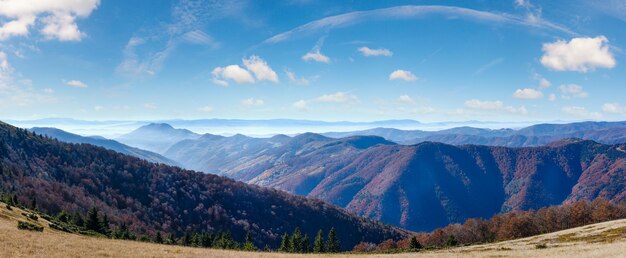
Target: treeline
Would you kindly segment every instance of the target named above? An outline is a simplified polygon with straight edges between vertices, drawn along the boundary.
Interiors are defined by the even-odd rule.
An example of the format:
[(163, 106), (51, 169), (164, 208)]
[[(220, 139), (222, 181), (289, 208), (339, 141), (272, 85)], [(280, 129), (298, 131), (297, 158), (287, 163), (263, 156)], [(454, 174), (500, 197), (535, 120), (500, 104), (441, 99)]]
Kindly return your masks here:
[(319, 230), (312, 245), (307, 234), (303, 234), (297, 227), (291, 235), (285, 233), (282, 237), (280, 249), (273, 249), (267, 244), (262, 250), (255, 245), (250, 232), (246, 233), (244, 242), (239, 242), (234, 239), (230, 231), (220, 232), (192, 232), (188, 231), (178, 238), (173, 232), (166, 235), (158, 230), (153, 236), (137, 234), (131, 231), (125, 222), (112, 229), (107, 214), (101, 214), (97, 208), (92, 207), (86, 215), (76, 212), (72, 214), (62, 211), (54, 216), (38, 211), (36, 199), (32, 198), (29, 206), (20, 202), (16, 194), (0, 193), (0, 201), (4, 202), (9, 210), (13, 206), (35, 213), (49, 221), (51, 228), (65, 232), (116, 239), (149, 242), (160, 244), (177, 245), (196, 247), (251, 251), (275, 251), (293, 253), (333, 253), (340, 252), (340, 243), (335, 228), (331, 228), (326, 239), (324, 239), (323, 230)]
[(522, 211), (514, 211), (509, 213), (496, 215), (489, 220), (472, 218), (467, 220), (462, 224), (452, 224), (428, 233), (419, 233), (409, 238), (398, 241), (390, 239), (377, 244), (365, 242), (360, 243), (354, 247), (353, 252), (370, 252), (375, 251), (384, 252), (414, 250), (424, 248), (440, 248), (502, 241), (528, 237), (606, 221), (626, 218), (626, 201), (618, 204), (612, 203), (603, 198), (598, 198), (592, 201), (581, 200), (573, 203), (547, 207), (538, 210)]
[(340, 243), (335, 228), (330, 229), (326, 241), (324, 238), (324, 232), (320, 229), (317, 233), (312, 245), (307, 234), (302, 234), (299, 228), (296, 228), (292, 234), (284, 233), (282, 237), (281, 244), (278, 250), (279, 252), (298, 253), (335, 253), (340, 252)]

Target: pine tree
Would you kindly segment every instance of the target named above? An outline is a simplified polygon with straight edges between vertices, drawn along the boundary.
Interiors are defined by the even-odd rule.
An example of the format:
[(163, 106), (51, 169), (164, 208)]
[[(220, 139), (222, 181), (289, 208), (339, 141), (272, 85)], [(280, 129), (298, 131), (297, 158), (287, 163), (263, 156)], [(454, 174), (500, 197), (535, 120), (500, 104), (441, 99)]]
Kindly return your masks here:
[(189, 232), (185, 232), (184, 236), (183, 237), (182, 244), (185, 246), (189, 246), (191, 243), (191, 236)]
[(416, 236), (413, 236), (410, 240), (409, 247), (412, 251), (416, 251), (422, 249), (422, 246), (420, 242), (418, 241)]
[(314, 242), (313, 252), (316, 253), (324, 253), (326, 250), (324, 242), (323, 233), (323, 232), (321, 229), (317, 232)]
[(87, 220), (85, 226), (87, 230), (90, 230), (96, 232), (101, 232), (100, 224), (100, 220), (99, 220), (97, 208), (93, 207), (89, 212), (87, 218)]
[(329, 232), (326, 247), (327, 247), (327, 251), (331, 253), (335, 253), (340, 251), (340, 243), (338, 239), (336, 233), (336, 231), (333, 226)]
[(72, 223), (81, 228), (85, 226), (84, 224), (84, 220), (81, 214), (77, 212), (75, 212), (72, 219)]
[(451, 246), (455, 246), (459, 243), (458, 242), (454, 236), (455, 235), (450, 235), (446, 241), (446, 246), (453, 247)]
[(288, 233), (285, 232), (282, 236), (282, 239), (281, 244), (279, 248), (279, 252), (289, 252), (292, 250), (292, 246), (290, 242), (290, 238), (288, 234)]
[(35, 196), (33, 196), (31, 200), (31, 209), (33, 210), (37, 210), (37, 201)]
[(298, 253), (302, 252), (302, 246), (301, 248), (302, 240), (302, 235), (299, 228), (297, 227), (296, 227), (292, 235), (290, 243), (291, 243), (291, 248), (290, 252), (294, 253)]
[(309, 239), (308, 234), (305, 234), (303, 238), (302, 237), (301, 250), (302, 248), (302, 253), (307, 253), (311, 252), (310, 240)]
[(161, 244), (163, 243), (163, 239), (160, 231), (157, 231), (156, 235), (155, 236), (154, 242), (160, 244)]
[(176, 245), (177, 243), (177, 242), (176, 238), (174, 234), (170, 233), (168, 236), (168, 244)]
[(62, 211), (57, 214), (56, 219), (60, 221), (61, 222), (68, 223), (70, 220), (69, 216), (66, 212), (62, 210)]
[(110, 224), (108, 217), (106, 214), (104, 214), (101, 221), (100, 222), (100, 233), (105, 234), (103, 235), (109, 236), (111, 235)]
[(249, 230), (246, 234), (245, 242), (242, 249), (245, 251), (257, 251), (258, 249), (254, 244), (251, 236)]

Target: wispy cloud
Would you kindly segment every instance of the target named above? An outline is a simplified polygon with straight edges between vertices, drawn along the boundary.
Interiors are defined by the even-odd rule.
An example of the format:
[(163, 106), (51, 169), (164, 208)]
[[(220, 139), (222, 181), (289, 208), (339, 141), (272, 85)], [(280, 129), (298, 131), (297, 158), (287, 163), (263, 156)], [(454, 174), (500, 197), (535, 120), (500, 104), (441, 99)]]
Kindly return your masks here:
[(478, 75), (500, 64), (504, 61), (504, 58), (496, 58), (478, 68), (474, 73), (474, 75)]
[(372, 49), (368, 47), (364, 46), (359, 48), (358, 49), (358, 50), (362, 55), (367, 57), (372, 56), (380, 56), (391, 57), (393, 54), (393, 52), (388, 49), (382, 48), (376, 49)]
[(282, 32), (267, 39), (262, 43), (269, 44), (273, 44), (293, 38), (322, 31), (327, 32), (333, 29), (349, 26), (368, 21), (385, 20), (393, 20), (417, 18), (435, 14), (449, 17), (462, 18), (479, 21), (483, 21), (490, 24), (496, 23), (517, 25), (558, 31), (570, 35), (577, 34), (565, 27), (557, 24), (552, 23), (543, 19), (538, 21), (530, 21), (525, 17), (521, 17), (509, 14), (488, 12), (459, 7), (450, 6), (428, 5), (407, 5), (364, 11), (357, 11), (328, 17), (313, 21), (297, 27), (288, 31)]

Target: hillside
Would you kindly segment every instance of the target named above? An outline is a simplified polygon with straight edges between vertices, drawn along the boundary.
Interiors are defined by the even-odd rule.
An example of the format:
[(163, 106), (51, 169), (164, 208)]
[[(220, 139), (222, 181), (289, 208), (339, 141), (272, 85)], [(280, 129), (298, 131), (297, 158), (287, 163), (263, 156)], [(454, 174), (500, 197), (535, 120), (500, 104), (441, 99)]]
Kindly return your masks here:
[(530, 126), (516, 130), (508, 129), (499, 129), (495, 130), (469, 127), (459, 127), (436, 131), (408, 130), (402, 130), (391, 128), (375, 128), (366, 130), (346, 132), (330, 132), (322, 134), (329, 137), (338, 138), (359, 135), (371, 135), (383, 137), (386, 139), (402, 144), (410, 145), (428, 141), (457, 145), (467, 144), (514, 147), (540, 146), (556, 141), (568, 138), (578, 138), (595, 141), (607, 144), (611, 144), (626, 143), (626, 122), (578, 122), (580, 123), (558, 124), (539, 124)]
[(174, 144), (180, 141), (188, 139), (196, 139), (201, 136), (186, 129), (174, 129), (171, 125), (163, 123), (151, 123), (119, 137), (116, 140), (122, 143), (139, 148), (162, 154)]
[(126, 145), (113, 140), (96, 137), (86, 137), (70, 133), (59, 129), (46, 127), (35, 127), (28, 130), (38, 134), (45, 135), (51, 138), (55, 138), (61, 141), (71, 143), (83, 143), (98, 146), (124, 154), (132, 156), (156, 163), (161, 163), (175, 166), (180, 164), (159, 154), (144, 150)]
[[(43, 232), (35, 232), (16, 229), (16, 224), (18, 220), (26, 221), (18, 207), (9, 212), (2, 203), (0, 209), (0, 247), (3, 253), (3, 257), (108, 257), (259, 257), (326, 257), (330, 255), (300, 254), (291, 254), (256, 252), (255, 253), (166, 245), (123, 240), (115, 240), (77, 235), (58, 231), (47, 227), (48, 222), (41, 217), (37, 223), (45, 227)], [(422, 251), (418, 253), (380, 254), (336, 254), (331, 257), (495, 257), (618, 257), (623, 254), (626, 249), (626, 219), (594, 224), (552, 233), (520, 239), (495, 243), (431, 251)], [(540, 244), (545, 244), (547, 248), (536, 248)]]
[(516, 148), (473, 145), (456, 146), (431, 142), (408, 146), (398, 145), (375, 136), (357, 136), (335, 139), (309, 133), (293, 137), (279, 136), (264, 139), (241, 136), (227, 137), (206, 135), (196, 140), (186, 140), (175, 145), (165, 154), (187, 166), (210, 173), (215, 173), (258, 185), (276, 188), (300, 195), (322, 199), (364, 216), (417, 231), (430, 230), (473, 217), (488, 218), (500, 212), (534, 209), (584, 199), (589, 200), (601, 197), (618, 202), (626, 199), (626, 153), (620, 151), (625, 145), (606, 145), (590, 141), (573, 139), (556, 142), (547, 146)]
[(349, 249), (361, 240), (379, 241), (388, 238), (399, 238), (405, 235), (404, 231), (369, 220), (360, 218), (322, 201), (293, 196), (281, 191), (246, 184), (222, 177), (185, 170), (160, 164), (156, 164), (87, 144), (69, 144), (36, 135), (27, 131), (0, 122), (0, 191), (17, 194), (21, 202), (27, 202), (30, 198), (37, 197), (39, 209), (54, 215), (62, 210), (86, 214), (87, 209), (95, 206), (107, 215), (114, 226), (126, 222), (134, 232), (151, 235), (158, 230), (180, 235), (185, 232), (209, 232), (230, 231), (236, 240), (241, 241), (248, 230), (260, 246), (269, 245), (276, 248), (283, 232), (291, 232), (297, 227), (311, 237), (320, 229), (327, 231), (335, 227), (344, 249)]

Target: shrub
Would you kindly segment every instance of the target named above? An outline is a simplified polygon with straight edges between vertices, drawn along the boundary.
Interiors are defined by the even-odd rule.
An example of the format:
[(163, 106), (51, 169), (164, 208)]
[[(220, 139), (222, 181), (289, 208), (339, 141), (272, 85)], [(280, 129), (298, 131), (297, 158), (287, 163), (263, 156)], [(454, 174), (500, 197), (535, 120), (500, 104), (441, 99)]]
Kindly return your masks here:
[(27, 222), (22, 221), (18, 221), (17, 228), (23, 230), (37, 231), (41, 232), (45, 229), (43, 227), (38, 225)]
[(7, 204), (6, 206), (7, 210), (11, 210), (9, 211), (13, 210), (10, 204)]
[(31, 214), (33, 213), (27, 215), (28, 220), (29, 219), (37, 221), (39, 218), (36, 214)]
[(541, 244), (536, 244), (535, 247), (537, 249), (543, 249), (547, 248), (547, 244), (545, 243), (539, 243)]
[(61, 225), (53, 223), (50, 223), (49, 226), (50, 228), (65, 232), (71, 233), (71, 231), (67, 228)]

